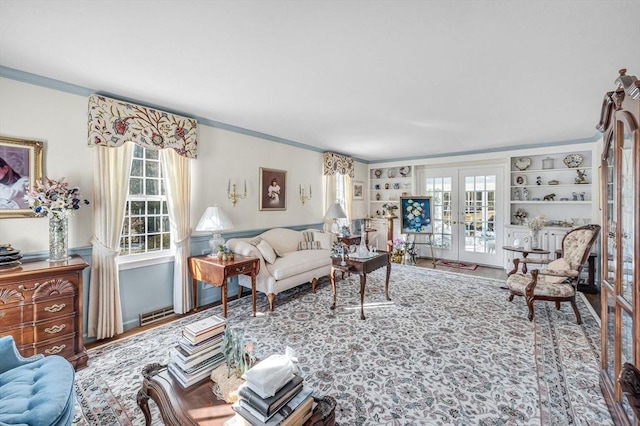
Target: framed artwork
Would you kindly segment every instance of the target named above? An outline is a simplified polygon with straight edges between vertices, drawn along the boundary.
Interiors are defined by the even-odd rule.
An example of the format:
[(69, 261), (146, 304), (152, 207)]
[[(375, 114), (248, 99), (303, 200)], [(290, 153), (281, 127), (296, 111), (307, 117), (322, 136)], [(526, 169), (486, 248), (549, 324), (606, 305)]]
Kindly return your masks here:
[(518, 186), (522, 186), (527, 184), (527, 180), (525, 175), (514, 175), (514, 185)]
[(0, 218), (19, 217), (33, 217), (34, 214), (23, 197), (32, 189), (36, 180), (42, 180), (43, 154), (43, 143), (38, 141), (30, 141), (5, 137), (0, 137)]
[(353, 184), (353, 199), (356, 200), (363, 200), (364, 198), (364, 183), (361, 181), (354, 181)]
[(402, 196), (400, 199), (400, 205), (401, 233), (406, 234), (432, 234), (433, 230), (431, 218), (431, 196)]
[(259, 206), (261, 211), (279, 211), (286, 210), (286, 193), (287, 189), (286, 178), (286, 171), (282, 170), (263, 168), (259, 168), (260, 184)]

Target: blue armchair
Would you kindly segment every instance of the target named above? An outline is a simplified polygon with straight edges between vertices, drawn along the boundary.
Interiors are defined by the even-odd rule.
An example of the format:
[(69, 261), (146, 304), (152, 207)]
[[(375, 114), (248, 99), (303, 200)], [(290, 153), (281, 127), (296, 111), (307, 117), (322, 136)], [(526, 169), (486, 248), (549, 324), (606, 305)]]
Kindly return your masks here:
[(55, 355), (45, 357), (40, 354), (25, 359), (18, 352), (12, 336), (0, 337), (0, 425), (38, 425), (55, 426), (70, 425), (73, 419), (74, 401), (74, 370), (72, 366), (65, 358)]

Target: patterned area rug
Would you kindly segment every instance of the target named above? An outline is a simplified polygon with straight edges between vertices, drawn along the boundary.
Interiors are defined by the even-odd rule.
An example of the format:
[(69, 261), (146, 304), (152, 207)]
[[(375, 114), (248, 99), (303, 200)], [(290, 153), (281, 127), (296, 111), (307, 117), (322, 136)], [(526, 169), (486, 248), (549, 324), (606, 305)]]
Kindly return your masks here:
[[(508, 303), (506, 291), (499, 288), (504, 282), (410, 266), (393, 264), (390, 287), (391, 302), (384, 298), (383, 269), (368, 275), (365, 303), (366, 321), (359, 320), (359, 280), (355, 275), (337, 283), (337, 309), (331, 312), (331, 289), (328, 279), (322, 279), (315, 295), (307, 284), (278, 295), (275, 312), (269, 312), (265, 295), (258, 296), (258, 316), (252, 318), (250, 296), (229, 303), (229, 326), (243, 330), (256, 343), (256, 355), (260, 358), (283, 352), (288, 344), (296, 351), (305, 382), (315, 389), (317, 395), (333, 395), (338, 402), (336, 421), (341, 425), (613, 425), (598, 385), (599, 363), (599, 327), (582, 300), (577, 300), (585, 323), (578, 325), (568, 303), (557, 312), (553, 303), (536, 302), (535, 322), (528, 322), (526, 305), (522, 297)], [(77, 397), (75, 425), (144, 425), (144, 417), (136, 403), (136, 394), (142, 380), (141, 369), (148, 363), (165, 362), (184, 325), (213, 313), (221, 315), (221, 307), (216, 307), (122, 340), (91, 349), (89, 367), (78, 372), (76, 377)], [(157, 407), (150, 401), (154, 425), (162, 424)]]

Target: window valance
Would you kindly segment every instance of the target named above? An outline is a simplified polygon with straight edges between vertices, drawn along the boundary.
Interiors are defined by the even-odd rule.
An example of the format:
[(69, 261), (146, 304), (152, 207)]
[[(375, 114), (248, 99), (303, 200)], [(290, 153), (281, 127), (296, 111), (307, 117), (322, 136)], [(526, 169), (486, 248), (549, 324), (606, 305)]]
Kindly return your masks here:
[(335, 175), (338, 174), (347, 175), (354, 179), (355, 173), (353, 159), (349, 157), (334, 153), (326, 152), (328, 153), (324, 153), (324, 163), (323, 172), (325, 176)]
[(89, 146), (99, 145), (113, 147), (121, 146), (124, 142), (131, 141), (146, 148), (156, 149), (173, 148), (179, 155), (191, 158), (197, 158), (197, 121), (193, 119), (154, 109), (113, 99), (103, 96), (94, 94), (89, 97), (88, 110), (88, 142)]

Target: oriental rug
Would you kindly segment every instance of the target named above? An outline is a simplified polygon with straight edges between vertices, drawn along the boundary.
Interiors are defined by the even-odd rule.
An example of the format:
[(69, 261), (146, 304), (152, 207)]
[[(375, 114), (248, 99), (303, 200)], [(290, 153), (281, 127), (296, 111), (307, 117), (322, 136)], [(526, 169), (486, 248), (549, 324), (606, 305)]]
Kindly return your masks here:
[[(556, 310), (553, 303), (537, 301), (535, 321), (529, 322), (523, 297), (507, 302), (507, 292), (500, 289), (501, 281), (393, 263), (390, 286), (391, 302), (384, 298), (384, 269), (368, 275), (365, 299), (365, 320), (360, 320), (359, 278), (352, 275), (337, 283), (337, 309), (329, 310), (332, 298), (328, 279), (322, 279), (316, 293), (312, 293), (309, 284), (278, 294), (275, 312), (269, 312), (266, 296), (258, 295), (258, 316), (251, 317), (251, 298), (247, 297), (228, 303), (228, 326), (242, 330), (254, 342), (257, 357), (263, 359), (272, 354), (283, 354), (287, 345), (295, 350), (305, 383), (314, 388), (317, 395), (332, 395), (337, 400), (336, 421), (341, 425), (613, 425), (598, 385), (600, 344), (599, 326), (580, 297), (577, 302), (585, 323), (578, 325), (568, 303)], [(88, 367), (76, 373), (77, 402), (74, 425), (144, 425), (144, 417), (136, 403), (136, 394), (142, 381), (141, 370), (147, 363), (167, 361), (184, 325), (212, 314), (221, 315), (221, 307), (215, 307), (139, 334), (91, 349)], [(157, 407), (150, 401), (154, 425), (163, 424)]]

